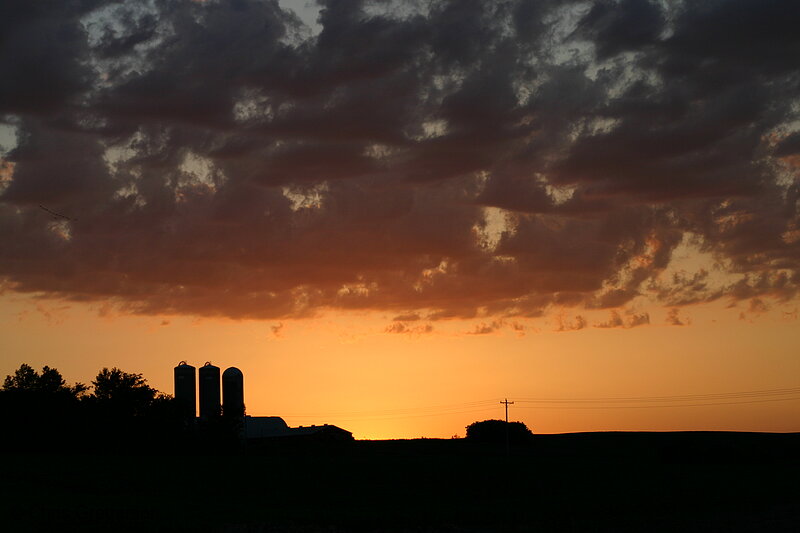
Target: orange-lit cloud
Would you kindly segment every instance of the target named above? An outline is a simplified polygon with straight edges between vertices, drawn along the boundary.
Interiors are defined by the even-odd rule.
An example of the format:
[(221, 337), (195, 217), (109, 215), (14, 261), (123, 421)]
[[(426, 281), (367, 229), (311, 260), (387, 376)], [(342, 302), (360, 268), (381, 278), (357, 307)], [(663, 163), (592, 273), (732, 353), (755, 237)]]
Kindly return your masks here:
[(431, 324), (425, 324), (413, 326), (402, 322), (394, 322), (386, 327), (384, 331), (385, 333), (417, 335), (431, 333), (434, 329)]
[(556, 324), (556, 331), (574, 331), (583, 329), (588, 325), (585, 317), (580, 314), (571, 319), (564, 318), (563, 313), (560, 313), (555, 316)]
[(680, 309), (676, 308), (670, 308), (667, 315), (666, 321), (669, 325), (678, 326), (683, 326), (688, 325), (691, 323), (689, 319), (681, 317)]

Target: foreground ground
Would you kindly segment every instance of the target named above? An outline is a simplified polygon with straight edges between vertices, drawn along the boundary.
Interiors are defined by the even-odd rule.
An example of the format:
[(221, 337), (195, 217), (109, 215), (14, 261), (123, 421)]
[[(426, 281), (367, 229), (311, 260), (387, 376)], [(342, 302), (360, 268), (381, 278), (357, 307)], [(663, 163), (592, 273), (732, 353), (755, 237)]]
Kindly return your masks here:
[(237, 532), (442, 531), (461, 532), (496, 531), (800, 531), (800, 434), (686, 433), (598, 433), (537, 436), (531, 445), (513, 447), (508, 456), (504, 445), (477, 445), (461, 440), (359, 441), (343, 446), (273, 446), (232, 454), (72, 454), (4, 454), (0, 481), (0, 528), (4, 531), (208, 531)]

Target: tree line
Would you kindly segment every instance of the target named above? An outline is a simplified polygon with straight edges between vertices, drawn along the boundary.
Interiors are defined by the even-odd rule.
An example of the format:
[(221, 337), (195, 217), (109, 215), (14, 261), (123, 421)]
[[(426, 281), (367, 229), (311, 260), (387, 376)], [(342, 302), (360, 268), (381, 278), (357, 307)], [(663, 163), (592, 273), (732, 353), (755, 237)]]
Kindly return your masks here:
[(224, 427), (221, 421), (213, 421), (198, 430), (193, 419), (187, 419), (173, 396), (160, 392), (149, 385), (142, 374), (126, 372), (118, 368), (102, 368), (88, 386), (82, 383), (68, 384), (57, 369), (45, 365), (39, 372), (27, 364), (23, 364), (11, 375), (6, 376), (0, 389), (0, 424), (4, 429), (0, 445), (5, 450), (27, 450), (97, 451), (126, 449), (144, 451), (200, 444), (209, 441), (230, 442), (235, 436), (235, 428)]

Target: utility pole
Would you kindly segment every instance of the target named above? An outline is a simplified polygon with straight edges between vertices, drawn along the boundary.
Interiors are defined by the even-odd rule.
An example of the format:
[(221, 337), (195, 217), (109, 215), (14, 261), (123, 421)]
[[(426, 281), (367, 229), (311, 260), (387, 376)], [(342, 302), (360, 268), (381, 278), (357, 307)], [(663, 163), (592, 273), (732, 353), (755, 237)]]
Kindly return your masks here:
[(500, 402), (500, 404), (504, 404), (505, 406), (505, 419), (507, 425), (508, 423), (508, 406), (515, 403), (512, 401), (508, 402), (507, 397), (505, 400)]
[(505, 420), (506, 424), (505, 428), (506, 432), (506, 446), (507, 456), (510, 456), (510, 445), (509, 436), (508, 413), (508, 406), (515, 403), (512, 401), (509, 402), (507, 398), (505, 398), (504, 401), (501, 401), (500, 404), (504, 404), (505, 408)]

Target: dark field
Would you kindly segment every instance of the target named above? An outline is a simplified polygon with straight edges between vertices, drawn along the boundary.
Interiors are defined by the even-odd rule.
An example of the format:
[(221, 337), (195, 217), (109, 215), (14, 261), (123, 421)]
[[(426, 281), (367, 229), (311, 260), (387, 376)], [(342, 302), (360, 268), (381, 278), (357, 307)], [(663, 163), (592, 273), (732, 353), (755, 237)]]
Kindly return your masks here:
[(228, 531), (232, 532), (447, 531), (456, 532), (499, 531), (800, 531), (800, 434), (692, 433), (596, 433), (537, 436), (532, 445), (512, 448), (507, 458), (504, 445), (478, 445), (462, 440), (359, 441), (346, 445), (279, 445), (233, 454), (30, 454), (4, 454), (0, 491), (2, 531)]

